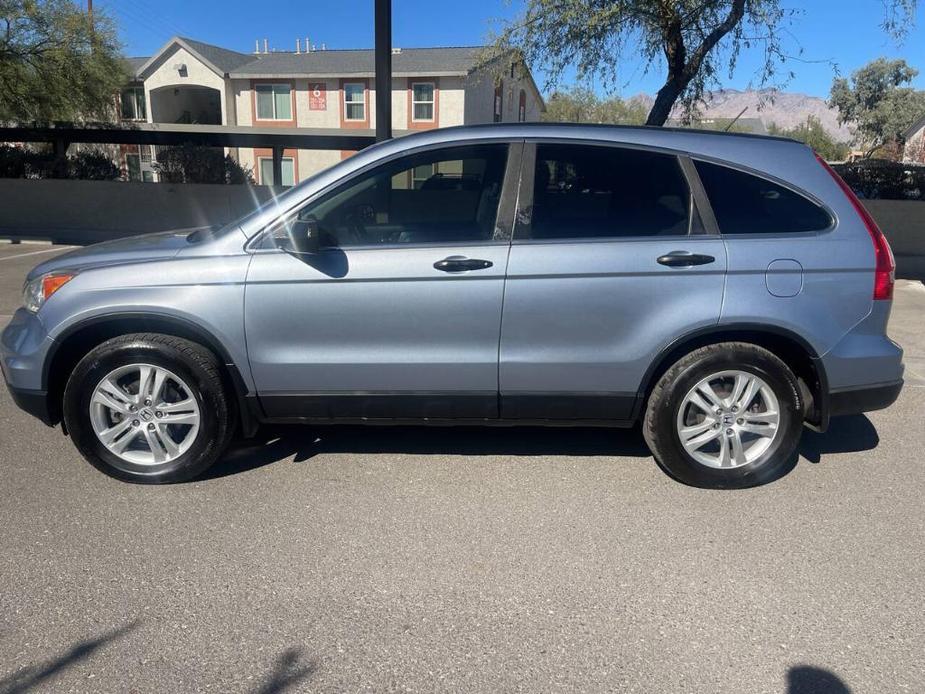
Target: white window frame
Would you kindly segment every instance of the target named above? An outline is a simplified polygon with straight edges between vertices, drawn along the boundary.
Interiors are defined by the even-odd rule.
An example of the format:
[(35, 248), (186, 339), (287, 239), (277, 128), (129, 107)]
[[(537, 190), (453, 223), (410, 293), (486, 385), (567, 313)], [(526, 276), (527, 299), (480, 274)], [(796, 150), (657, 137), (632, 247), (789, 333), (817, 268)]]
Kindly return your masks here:
[[(147, 120), (147, 107), (145, 90), (143, 86), (130, 86), (121, 90), (119, 97), (119, 113), (120, 119), (124, 121), (143, 122)], [(122, 98), (124, 93), (129, 91), (134, 92), (134, 97), (132, 101), (134, 115), (131, 117), (126, 117), (123, 112), (123, 105)], [(138, 113), (139, 97), (144, 106), (145, 114), (140, 117)]]
[[(411, 122), (435, 123), (437, 118), (437, 86), (435, 81), (426, 80), (424, 81), (415, 81), (411, 83)], [(418, 85), (430, 85), (432, 89), (432, 98), (428, 101), (419, 101), (415, 99), (415, 93), (414, 88)], [(429, 120), (415, 117), (415, 106), (419, 104), (430, 104), (432, 107), (432, 116)]]
[[(267, 183), (264, 179), (262, 166), (264, 161), (270, 162), (272, 170), (272, 156), (257, 156), (257, 169), (260, 174), (260, 185), (286, 186), (282, 183)], [(296, 179), (295, 158), (291, 156), (281, 157), (281, 162), (288, 161), (292, 162), (293, 181), (291, 185), (293, 186), (297, 183)]]
[[(278, 83), (259, 83), (254, 86), (254, 112), (255, 121), (293, 121), (295, 118), (294, 108), (292, 96), (293, 88), (291, 84), (282, 82)], [(285, 87), (288, 93), (290, 106), (290, 117), (286, 118), (279, 117), (277, 113), (276, 94), (274, 89), (278, 87)], [(265, 118), (260, 116), (259, 103), (259, 92), (269, 87), (272, 96), (273, 118)]]
[[(365, 122), (367, 119), (367, 95), (368, 89), (366, 83), (361, 81), (352, 82), (350, 81), (345, 81), (342, 86), (343, 117), (345, 122)], [(356, 85), (362, 87), (362, 101), (347, 101), (347, 87), (351, 85)], [(349, 117), (348, 105), (356, 105), (361, 104), (363, 108), (363, 117), (359, 118), (353, 118)]]

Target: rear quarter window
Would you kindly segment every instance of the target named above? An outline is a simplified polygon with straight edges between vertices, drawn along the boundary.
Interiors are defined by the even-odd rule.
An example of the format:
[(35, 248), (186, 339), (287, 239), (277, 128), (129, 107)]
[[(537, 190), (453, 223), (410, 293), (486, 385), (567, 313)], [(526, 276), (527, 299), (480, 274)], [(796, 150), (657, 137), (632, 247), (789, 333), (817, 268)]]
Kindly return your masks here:
[(724, 166), (696, 160), (695, 165), (709, 199), (722, 234), (780, 234), (821, 231), (829, 228), (833, 222), (831, 215), (822, 207), (802, 195), (766, 179)]

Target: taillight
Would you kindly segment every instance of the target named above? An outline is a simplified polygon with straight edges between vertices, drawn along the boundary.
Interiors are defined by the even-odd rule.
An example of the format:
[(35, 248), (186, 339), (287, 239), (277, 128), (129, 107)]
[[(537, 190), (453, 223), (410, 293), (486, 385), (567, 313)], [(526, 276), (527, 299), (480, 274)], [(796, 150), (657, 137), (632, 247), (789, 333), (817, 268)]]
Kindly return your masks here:
[(842, 190), (862, 220), (872, 240), (875, 254), (875, 274), (873, 296), (873, 300), (892, 300), (895, 280), (895, 261), (890, 247), (886, 238), (873, 218), (854, 193), (841, 177), (826, 161), (816, 154), (816, 158), (829, 173)]

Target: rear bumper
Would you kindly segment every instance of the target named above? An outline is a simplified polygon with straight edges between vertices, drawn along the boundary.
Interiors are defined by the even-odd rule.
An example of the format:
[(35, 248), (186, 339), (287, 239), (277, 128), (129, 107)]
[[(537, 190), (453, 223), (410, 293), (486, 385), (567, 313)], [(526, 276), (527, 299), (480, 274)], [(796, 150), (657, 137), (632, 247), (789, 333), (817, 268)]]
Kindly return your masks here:
[(48, 404), (47, 392), (43, 391), (35, 391), (15, 388), (11, 385), (7, 384), (10, 393), (15, 404), (21, 409), (31, 415), (39, 419), (48, 426), (54, 426)]
[(830, 417), (856, 414), (883, 409), (890, 406), (897, 400), (903, 385), (903, 380), (859, 388), (841, 389), (830, 392), (828, 402), (828, 413)]

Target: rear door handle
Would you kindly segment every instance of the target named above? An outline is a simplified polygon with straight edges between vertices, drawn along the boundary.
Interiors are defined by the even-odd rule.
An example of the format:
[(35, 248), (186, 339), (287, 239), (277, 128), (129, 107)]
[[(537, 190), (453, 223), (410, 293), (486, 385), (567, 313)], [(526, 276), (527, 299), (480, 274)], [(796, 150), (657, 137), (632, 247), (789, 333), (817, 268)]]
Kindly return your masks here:
[(464, 256), (451, 256), (434, 263), (433, 267), (438, 270), (452, 273), (486, 269), (492, 267), (493, 263), (490, 261), (482, 259), (471, 259)]
[(709, 255), (692, 253), (688, 251), (679, 251), (681, 250), (668, 253), (657, 258), (657, 263), (670, 267), (687, 267), (707, 264), (715, 262), (715, 257)]

